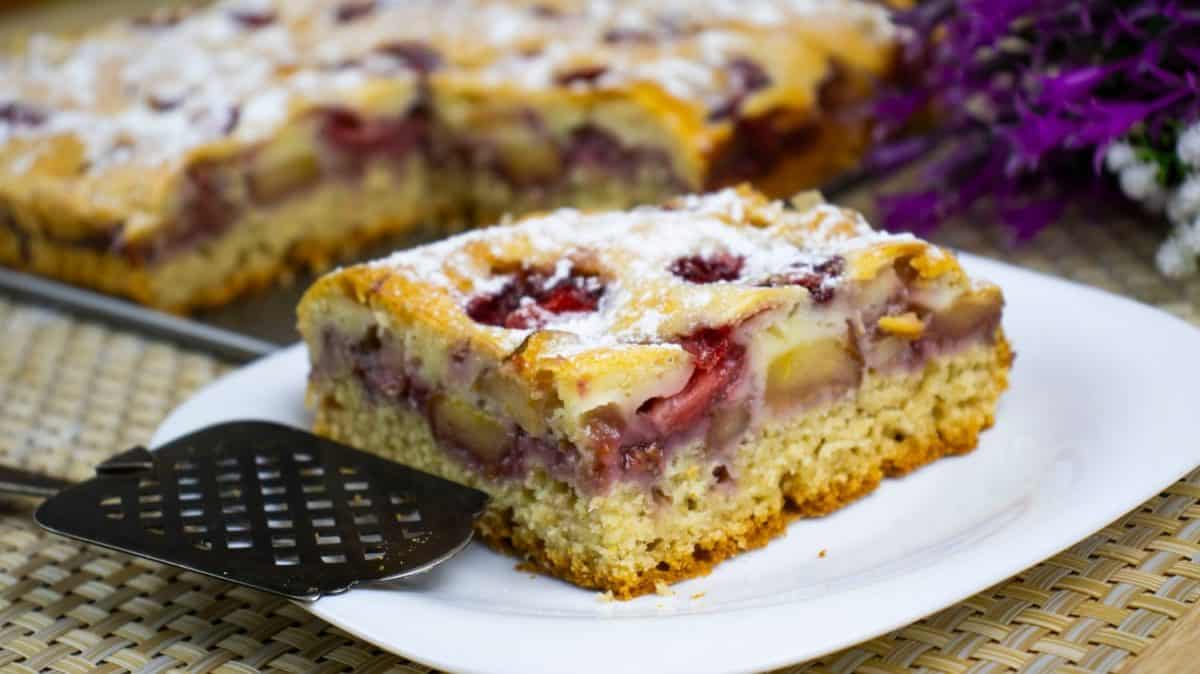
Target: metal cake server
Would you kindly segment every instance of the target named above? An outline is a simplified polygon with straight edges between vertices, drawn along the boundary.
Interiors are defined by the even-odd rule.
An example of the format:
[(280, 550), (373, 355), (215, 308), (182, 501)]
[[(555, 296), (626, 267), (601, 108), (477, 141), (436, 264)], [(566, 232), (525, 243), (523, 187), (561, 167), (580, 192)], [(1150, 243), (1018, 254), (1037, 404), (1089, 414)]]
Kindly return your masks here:
[(474, 520), (482, 511), (488, 497), (481, 492), (290, 427), (262, 421), (238, 421), (211, 426), (170, 442), (152, 452), (139, 446), (98, 465), (95, 477), (78, 484), (0, 467), (0, 493), (48, 498), (36, 509), (35, 520), (44, 528), (58, 534), (295, 599), (309, 600), (346, 591), (359, 582), (397, 579), (427, 571), (462, 550), (472, 538)]

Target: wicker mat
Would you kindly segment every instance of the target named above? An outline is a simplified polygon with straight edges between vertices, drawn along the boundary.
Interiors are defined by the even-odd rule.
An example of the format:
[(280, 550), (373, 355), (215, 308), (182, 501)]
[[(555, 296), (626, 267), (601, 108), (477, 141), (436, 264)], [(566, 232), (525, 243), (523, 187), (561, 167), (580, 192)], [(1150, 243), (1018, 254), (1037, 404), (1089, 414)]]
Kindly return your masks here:
[[(351, 637), (287, 601), (204, 577), (48, 536), (31, 523), (27, 504), (0, 501), (0, 667), (3, 671), (120, 672), (245, 672), (430, 671)], [(1200, 473), (1199, 469), (1129, 515), (1059, 555), (953, 607), (896, 632), (789, 671), (870, 674), (906, 671), (984, 674), (999, 672), (1120, 672), (1200, 600)], [(208, 356), (0, 299), (0, 462), (82, 479), (101, 458), (147, 439), (163, 416), (198, 387), (229, 369)], [(1150, 265), (1156, 238), (1136, 228), (1065, 225), (1042, 236), (1036, 246), (1010, 251), (999, 235), (981, 230), (952, 230), (939, 235), (943, 242), (1130, 295), (1200, 324), (1200, 283), (1166, 283)]]

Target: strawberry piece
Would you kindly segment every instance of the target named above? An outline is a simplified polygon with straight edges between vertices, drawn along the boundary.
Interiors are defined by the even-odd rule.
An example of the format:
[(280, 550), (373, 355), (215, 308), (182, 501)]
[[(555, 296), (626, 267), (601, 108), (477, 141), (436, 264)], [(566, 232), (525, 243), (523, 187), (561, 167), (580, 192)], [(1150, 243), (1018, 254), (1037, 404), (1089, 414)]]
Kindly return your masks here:
[(695, 361), (695, 368), (688, 382), (681, 391), (671, 396), (652, 399), (644, 403), (639, 413), (644, 415), (658, 432), (664, 436), (684, 429), (701, 419), (714, 405), (722, 400), (743, 369), (745, 348), (730, 339), (730, 327), (718, 329), (703, 329), (681, 340), (681, 346), (691, 354)]
[(805, 263), (794, 264), (788, 269), (769, 278), (763, 285), (773, 287), (784, 285), (799, 285), (807, 289), (816, 304), (826, 304), (834, 298), (834, 290), (831, 281), (841, 276), (845, 268), (845, 260), (839, 256), (833, 256), (817, 264)]
[(330, 108), (322, 112), (322, 135), (327, 142), (346, 154), (365, 157), (374, 154), (384, 154), (399, 158), (416, 148), (426, 139), (427, 122), (418, 112), (399, 118), (367, 119), (346, 108)]
[(710, 370), (723, 360), (732, 345), (730, 338), (731, 329), (727, 326), (719, 329), (708, 328), (702, 329), (682, 339), (680, 344), (696, 361), (696, 368), (704, 370)]
[(473, 297), (467, 302), (466, 313), (474, 320), (484, 324), (513, 329), (531, 329), (543, 326), (557, 315), (565, 313), (577, 313), (595, 311), (604, 292), (604, 285), (595, 277), (573, 273), (561, 278), (555, 278), (552, 284), (550, 275), (538, 270), (522, 269), (517, 273), (496, 293)]
[(690, 282), (700, 284), (721, 281), (733, 281), (739, 278), (745, 260), (742, 256), (738, 256), (726, 253), (719, 253), (711, 256), (691, 256), (678, 258), (670, 265), (669, 269), (673, 274)]
[(548, 292), (544, 298), (540, 299), (538, 303), (541, 307), (554, 314), (573, 312), (579, 312), (594, 311), (598, 304), (598, 296), (578, 283), (565, 282), (556, 286)]

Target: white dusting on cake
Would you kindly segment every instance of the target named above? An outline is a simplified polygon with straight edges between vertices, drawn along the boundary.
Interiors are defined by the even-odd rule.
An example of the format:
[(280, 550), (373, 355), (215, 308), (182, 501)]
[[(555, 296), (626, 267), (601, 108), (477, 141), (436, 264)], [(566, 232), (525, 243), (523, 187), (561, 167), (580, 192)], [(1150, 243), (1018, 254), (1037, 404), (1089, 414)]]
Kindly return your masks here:
[[(681, 309), (687, 316), (702, 315), (736, 289), (754, 288), (798, 299), (807, 291), (797, 286), (764, 289), (768, 278), (790, 269), (811, 268), (838, 256), (845, 258), (869, 247), (890, 242), (919, 241), (910, 235), (874, 231), (856, 212), (821, 203), (800, 212), (731, 188), (707, 195), (682, 197), (663, 207), (643, 207), (624, 212), (584, 213), (570, 208), (509, 224), (470, 232), (419, 248), (400, 252), (368, 264), (408, 276), (413, 280), (443, 288), (464, 304), (473, 296), (496, 293), (512, 276), (493, 274), (465, 252), (472, 245), (485, 244), (492, 259), (511, 259), (514, 250), (522, 251), (513, 262), (545, 269), (548, 288), (571, 276), (577, 259), (594, 259), (606, 289), (595, 312), (558, 314), (541, 328), (577, 336), (577, 340), (563, 340), (554, 353), (566, 356), (597, 348), (657, 342), (674, 336), (665, 330)], [(676, 276), (670, 266), (680, 258), (732, 255), (742, 258), (742, 270), (737, 280), (697, 284)], [(824, 277), (824, 289), (835, 289), (842, 277)], [(467, 279), (470, 285), (463, 291), (456, 281)], [(499, 334), (525, 331), (490, 328)]]
[(631, 337), (636, 341), (647, 341), (658, 337), (661, 325), (666, 319), (666, 315), (654, 308), (647, 308), (641, 315), (633, 325), (629, 329)]
[[(46, 124), (0, 124), (0, 145), (15, 136), (38, 138), (69, 133), (83, 142), (90, 172), (125, 163), (156, 166), (180, 163), (192, 149), (232, 136), (249, 145), (269, 137), (295, 110), (333, 100), (344, 101), (373, 78), (413, 78), (396, 59), (380, 56), (379, 47), (399, 43), (427, 44), (441, 54), (444, 70), (494, 86), (541, 88), (564, 86), (562, 76), (578, 66), (602, 69), (594, 79), (568, 80), (566, 87), (620, 88), (636, 82), (652, 83), (671, 96), (709, 106), (729, 99), (731, 82), (724, 72), (731, 60), (752, 52), (757, 40), (746, 26), (775, 27), (798, 21), (808, 25), (849, 21), (884, 44), (895, 40), (887, 10), (864, 0), (767, 0), (751, 3), (734, 0), (579, 0), (553, 12), (497, 0), (418, 0), (378, 2), (368, 14), (345, 22), (334, 19), (344, 0), (225, 0), (186, 14), (176, 23), (148, 24), (126, 21), (100, 27), (75, 40), (33, 35), (20, 55), (0, 59), (0, 101), (25, 103), (47, 112)], [(613, 29), (651, 36), (650, 42), (610, 40)]]
[(575, 312), (560, 314), (544, 325), (542, 329), (553, 330), (572, 334), (584, 339), (580, 343), (573, 345), (564, 345), (559, 352), (563, 354), (580, 352), (603, 346), (614, 346), (621, 342), (611, 331), (610, 322), (607, 318), (607, 313), (602, 306), (597, 312)]
[(574, 267), (573, 262), (568, 258), (564, 258), (556, 262), (553, 274), (547, 278), (544, 284), (547, 289), (551, 288), (559, 283), (568, 279)]
[(237, 135), (251, 138), (264, 136), (272, 130), (280, 121), (286, 117), (290, 98), (289, 92), (284, 89), (276, 87), (271, 87), (251, 97), (241, 109), (237, 130)]

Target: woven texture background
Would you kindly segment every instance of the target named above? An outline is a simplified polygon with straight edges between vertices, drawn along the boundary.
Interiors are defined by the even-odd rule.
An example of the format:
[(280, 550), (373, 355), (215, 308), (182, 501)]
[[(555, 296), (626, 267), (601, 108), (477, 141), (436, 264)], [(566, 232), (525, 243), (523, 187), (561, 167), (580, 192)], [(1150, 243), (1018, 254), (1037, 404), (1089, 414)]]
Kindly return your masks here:
[[(351, 637), (286, 601), (189, 573), (51, 537), (30, 522), (28, 504), (0, 500), (0, 668), (6, 672), (249, 672), (430, 671)], [(959, 673), (1127, 671), (1133, 659), (1200, 600), (1200, 474), (1198, 470), (1134, 512), (1059, 555), (953, 607), (896, 632), (820, 660), (783, 670), (798, 673), (877, 674), (899, 672)], [(147, 440), (164, 415), (197, 388), (229, 368), (211, 357), (0, 299), (0, 461), (66, 477), (84, 478), (103, 457)], [(1067, 224), (1042, 235), (1035, 246), (1011, 251), (995, 231), (956, 229), (941, 233), (941, 242), (1130, 295), (1200, 324), (1200, 283), (1166, 283), (1149, 264), (1157, 238), (1132, 226), (1097, 228)]]

